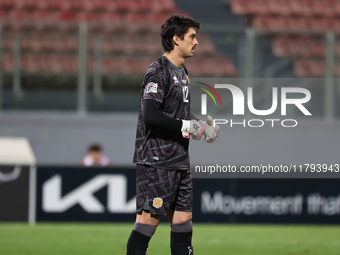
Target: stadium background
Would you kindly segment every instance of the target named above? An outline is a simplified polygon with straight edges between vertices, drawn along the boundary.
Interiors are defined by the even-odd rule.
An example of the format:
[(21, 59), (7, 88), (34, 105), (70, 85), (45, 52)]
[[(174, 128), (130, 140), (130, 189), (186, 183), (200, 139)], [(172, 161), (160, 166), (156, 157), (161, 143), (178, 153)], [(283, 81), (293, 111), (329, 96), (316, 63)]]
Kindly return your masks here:
[[(12, 181), (0, 180), (0, 220), (6, 223), (0, 223), (0, 254), (59, 254), (64, 251), (73, 254), (123, 254), (126, 241), (133, 225), (134, 173), (132, 158), (141, 81), (148, 67), (162, 52), (159, 33), (161, 25), (172, 13), (192, 17), (201, 23), (202, 27), (198, 37), (199, 45), (194, 57), (185, 62), (191, 76), (195, 81), (252, 78), (257, 107), (266, 109), (271, 100), (270, 93), (272, 87), (290, 84), (310, 89), (313, 100), (307, 105), (313, 114), (312, 120), (307, 120), (292, 108), (289, 114), (299, 119), (299, 126), (293, 131), (266, 128), (260, 131), (221, 128), (219, 140), (209, 148), (205, 145), (192, 143), (192, 161), (196, 164), (215, 164), (222, 154), (227, 162), (236, 165), (270, 163), (274, 165), (308, 163), (337, 163), (340, 148), (339, 125), (340, 67), (339, 62), (340, 0), (292, 0), (286, 1), (264, 0), (195, 0), (175, 1), (137, 0), (131, 1), (111, 0), (0, 0), (0, 137), (27, 137), (37, 161), (31, 166), (22, 169), (18, 178)], [(194, 220), (206, 224), (197, 224), (194, 240), (196, 254), (274, 254), (339, 254), (340, 190), (339, 179), (208, 179), (195, 179)], [(113, 168), (79, 168), (89, 143), (101, 142), (105, 154), (113, 160)], [(149, 254), (165, 254), (169, 252), (168, 227), (162, 224), (150, 246)], [(211, 115), (223, 118), (232, 114), (214, 108)], [(9, 165), (1, 168), (1, 176), (14, 172)], [(33, 227), (6, 222), (22, 222), (38, 223)], [(107, 225), (72, 222), (114, 222)], [(226, 108), (232, 108), (232, 100), (226, 96)], [(86, 190), (88, 184), (99, 182), (96, 187)], [(207, 159), (204, 155), (207, 148), (213, 155)]]

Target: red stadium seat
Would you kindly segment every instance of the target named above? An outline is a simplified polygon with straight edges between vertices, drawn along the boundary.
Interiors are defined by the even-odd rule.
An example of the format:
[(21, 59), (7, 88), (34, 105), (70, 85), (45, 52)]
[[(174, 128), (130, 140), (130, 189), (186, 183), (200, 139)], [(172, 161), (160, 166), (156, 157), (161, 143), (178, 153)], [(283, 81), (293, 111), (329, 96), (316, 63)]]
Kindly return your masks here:
[(105, 0), (101, 0), (101, 4), (105, 6), (105, 11), (112, 12), (117, 12), (118, 10), (118, 5), (116, 1)]
[(140, 63), (140, 59), (138, 58), (130, 58), (127, 60), (129, 64), (128, 67), (127, 71), (126, 69), (126, 74), (133, 73), (139, 73), (140, 68), (139, 67)]
[(117, 41), (110, 41), (103, 39), (102, 40), (102, 52), (105, 53), (111, 53), (119, 51), (116, 49), (118, 48), (116, 42)]
[(21, 69), (24, 71), (32, 72), (36, 72), (41, 70), (41, 68), (39, 64), (39, 59), (37, 58), (35, 58), (31, 55), (25, 55), (21, 57)]
[(284, 16), (280, 16), (278, 17), (271, 17), (269, 22), (270, 24), (270, 31), (290, 31), (294, 25), (294, 20), (293, 20), (289, 17)]
[[(133, 69), (134, 64), (133, 60), (128, 59), (125, 57), (115, 58), (115, 65), (116, 73), (129, 74), (130, 74)], [(117, 64), (120, 63), (119, 65)]]
[(15, 4), (16, 3), (12, 0), (0, 0), (0, 8), (7, 9), (9, 9), (14, 8)]
[(121, 0), (116, 0), (115, 3), (115, 9), (116, 7), (115, 11), (120, 12), (125, 12), (129, 11), (130, 6), (130, 2), (129, 1)]
[(302, 8), (300, 13), (300, 15), (309, 16), (313, 16), (314, 14), (313, 6), (312, 1), (315, 1), (313, 0), (301, 0), (302, 4)]
[(319, 61), (315, 60), (317, 61), (312, 61), (309, 63), (309, 67), (311, 75), (311, 76), (316, 77), (323, 76), (325, 75), (326, 65), (324, 61)]
[[(23, 38), (23, 40), (22, 38), (20, 42), (21, 44), (21, 49), (24, 50), (28, 50), (28, 49), (32, 50), (36, 50), (37, 49), (33, 46), (35, 45), (32, 45), (32, 40), (27, 39)], [(41, 47), (39, 47), (37, 51), (40, 51), (41, 49)], [(38, 41), (39, 45), (41, 41)]]
[(332, 20), (334, 27), (334, 31), (339, 33), (340, 31), (340, 20), (337, 18), (333, 18)]
[(150, 37), (142, 43), (140, 44), (141, 46), (140, 51), (143, 52), (143, 51), (149, 55), (153, 55), (160, 54), (162, 51), (162, 45), (161, 47), (159, 38), (157, 38), (150, 36), (152, 37)]
[(175, 2), (172, 0), (166, 0), (164, 4), (164, 6), (163, 11), (168, 12), (173, 12), (177, 10), (177, 8)]
[(3, 10), (0, 10), (0, 20), (4, 20), (7, 19), (7, 12)]
[(49, 49), (55, 52), (63, 52), (67, 50), (67, 45), (68, 41), (58, 40), (49, 41), (51, 40), (47, 41), (47, 43), (52, 43), (47, 46), (52, 47)]
[(14, 62), (13, 55), (9, 54), (6, 54), (2, 56), (2, 67), (5, 72), (12, 72), (14, 67)]
[(172, 0), (167, 0), (165, 1), (153, 1), (151, 6), (151, 11), (154, 13), (161, 13), (172, 12), (176, 10), (176, 6), (173, 2)]
[(335, 47), (334, 51), (337, 56), (340, 56), (340, 44), (339, 43), (335, 45)]
[(281, 15), (287, 16), (292, 14), (292, 2), (295, 0), (276, 0), (272, 2), (278, 2), (279, 6), (280, 6), (278, 11), (280, 12), (277, 12)]
[(293, 18), (291, 17), (287, 17), (284, 19), (289, 20), (287, 23), (287, 28), (284, 30), (289, 31), (301, 31), (305, 30), (305, 24), (306, 26), (305, 19), (304, 17)]
[(336, 27), (336, 24), (335, 19), (329, 18), (323, 18), (321, 22), (322, 22), (323, 31), (330, 31), (328, 30), (334, 31)]
[(252, 11), (253, 12), (261, 15), (265, 15), (270, 14), (270, 11), (268, 1), (271, 1), (269, 0), (259, 0), (255, 1), (251, 1), (248, 3), (251, 3), (250, 8)]
[(2, 41), (2, 50), (7, 51), (13, 51), (13, 39), (11, 38), (4, 38)]
[(64, 1), (60, 1), (60, 9), (64, 11), (69, 11), (80, 10), (82, 6), (81, 0), (62, 0)]
[(56, 13), (56, 18), (59, 22), (56, 23), (57, 27), (57, 31), (62, 32), (60, 33), (65, 33), (70, 34), (68, 33), (73, 33), (79, 30), (79, 25), (77, 21), (77, 16), (72, 12), (60, 12)]
[(78, 50), (79, 44), (77, 40), (68, 40), (67, 43), (66, 49), (69, 51), (73, 51), (73, 52)]
[(278, 1), (269, 1), (268, 3), (268, 7), (270, 11), (271, 14), (280, 14), (281, 9), (280, 2)]
[(128, 39), (129, 40), (124, 40), (122, 41), (123, 45), (123, 52), (127, 55), (131, 55), (136, 52), (136, 49), (133, 41)]
[(234, 13), (239, 14), (249, 14), (251, 12), (248, 3), (250, 2), (247, 0), (233, 0), (231, 3), (231, 8)]
[(50, 21), (55, 21), (56, 19), (55, 14), (53, 12), (47, 11), (43, 11), (37, 10), (33, 12), (31, 17), (32, 17), (33, 20)]
[(38, 0), (36, 1), (37, 7), (38, 9), (43, 10), (52, 9), (50, 3), (50, 1), (42, 0)]
[(105, 0), (83, 0), (82, 2), (82, 6), (83, 10), (90, 11), (103, 11), (107, 10), (107, 5)]
[(309, 51), (307, 51), (306, 55), (311, 56), (325, 56), (326, 54), (326, 44), (324, 43), (316, 43), (310, 47)]
[(314, 28), (314, 19), (311, 17), (304, 17), (304, 18), (302, 17), (301, 19), (303, 31), (312, 31)]
[(100, 1), (96, 0), (83, 0), (82, 3), (82, 9), (86, 11), (94, 11), (99, 9), (99, 5), (98, 5)]
[(8, 13), (7, 19), (8, 17), (8, 19), (13, 21), (24, 20), (30, 20), (31, 18), (31, 13), (26, 11), (27, 10), (18, 10), (14, 9), (12, 10)]
[(138, 0), (137, 2), (139, 3), (139, 7), (140, 11), (147, 12), (145, 11), (150, 11), (152, 8), (152, 3), (147, 0)]
[(65, 62), (68, 64), (69, 72), (77, 72), (78, 70), (78, 59), (77, 57), (73, 58), (67, 57), (69, 58), (65, 59)]
[(61, 1), (59, 0), (36, 0), (36, 4), (38, 9), (45, 10), (60, 10), (61, 6)]
[(311, 3), (309, 3), (305, 0), (301, 0), (297, 1), (295, 0), (291, 2), (291, 13), (294, 15), (302, 15), (309, 16), (313, 15), (313, 10), (310, 6)]
[[(50, 39), (46, 39), (40, 38), (42, 39), (34, 39), (32, 40), (33, 50), (38, 51), (51, 51), (55, 50), (55, 41)], [(34, 49), (35, 48), (37, 49)]]
[[(294, 63), (294, 74), (298, 77), (324, 77), (326, 72), (326, 63), (324, 59), (304, 58), (298, 58)], [(340, 65), (336, 64), (333, 71), (335, 76), (340, 74)]]
[(95, 22), (99, 21), (99, 17), (98, 17), (97, 13), (93, 12), (80, 12), (76, 17), (77, 21), (80, 22), (87, 22), (92, 23), (90, 22)]
[(323, 16), (334, 16), (336, 13), (336, 2), (331, 0), (324, 1), (322, 0), (313, 0), (312, 4), (314, 15)]
[(146, 23), (146, 19), (145, 15), (144, 15), (140, 13), (137, 13), (129, 12), (127, 13), (123, 16), (124, 22), (136, 24), (139, 24)]
[(324, 11), (323, 16), (332, 17), (336, 15), (337, 15), (337, 11), (336, 8), (337, 2), (340, 2), (336, 0), (327, 0), (329, 1), (325, 1), (325, 7)]
[(54, 13), (50, 11), (47, 11), (37, 10), (32, 13), (32, 20), (34, 20), (34, 23), (33, 28), (36, 30), (42, 31), (43, 30), (49, 30), (54, 28), (55, 26), (56, 17)]
[(328, 16), (333, 16), (337, 13), (339, 14), (338, 9), (339, 1), (335, 0), (233, 0), (231, 3), (231, 7), (233, 12), (239, 14), (277, 14), (287, 16), (292, 15), (313, 16), (311, 15)]
[(126, 32), (126, 24), (124, 24), (124, 21), (122, 16), (120, 13), (104, 12), (100, 17), (99, 15), (100, 22), (102, 25), (102, 31), (105, 33), (111, 33)]
[(334, 7), (335, 11), (335, 15), (338, 16), (340, 15), (340, 1), (335, 1), (335, 6)]
[[(326, 43), (325, 39), (321, 40), (320, 39), (307, 36), (301, 36), (293, 38), (289, 36), (278, 36), (273, 41), (273, 53), (277, 56), (283, 57), (288, 56), (296, 55), (305, 56), (320, 56), (324, 57), (326, 53)], [(340, 45), (336, 44), (334, 52), (336, 55), (340, 55)]]
[[(6, 37), (3, 41), (3, 50), (12, 52), (14, 35), (20, 30), (24, 32), (21, 38), (21, 47), (24, 52), (22, 59), (22, 70), (26, 72), (78, 72), (78, 60), (75, 56), (78, 50), (77, 34), (80, 22), (87, 22), (90, 30), (88, 48), (92, 52), (94, 47), (93, 30), (102, 35), (102, 53), (110, 53), (103, 58), (103, 69), (105, 73), (128, 74), (137, 73), (144, 74), (155, 58), (163, 52), (160, 42), (159, 33), (160, 25), (172, 14), (191, 16), (187, 13), (178, 10), (173, 0), (156, 1), (152, 0), (60, 0), (0, 0), (0, 19), (4, 20), (4, 26), (6, 30)], [(197, 53), (201, 58), (202, 65), (198, 67), (196, 61), (193, 73), (211, 75), (224, 75), (234, 73), (233, 65), (228, 58), (216, 58), (217, 52), (209, 38), (203, 38), (200, 42), (200, 49)], [(265, 14), (268, 10), (266, 4), (268, 0), (258, 0), (259, 5), (253, 5), (253, 12)], [(12, 62), (13, 55), (2, 59), (5, 66), (5, 71), (13, 69)], [(93, 58), (88, 61), (88, 68), (93, 71)], [(70, 57), (65, 54), (59, 56), (58, 53), (72, 53)], [(66, 39), (73, 35), (73, 39)], [(209, 61), (204, 58), (211, 57)]]
[(31, 13), (28, 12), (24, 10), (19, 10), (13, 9), (8, 13), (6, 22), (8, 23), (6, 24), (5, 25), (5, 29), (10, 29), (18, 31), (23, 31), (31, 28), (32, 27), (32, 23), (30, 22), (26, 22), (32, 20), (31, 17)]
[(36, 8), (37, 4), (36, 6), (37, 2), (34, 0), (15, 0), (17, 1), (13, 1), (14, 7), (14, 8), (19, 9), (27, 9)]
[(112, 58), (110, 58), (104, 57), (102, 60), (102, 72), (105, 73), (113, 73), (115, 72), (115, 68), (114, 64), (112, 60)]
[(333, 18), (322, 18), (302, 17), (280, 16), (279, 17), (261, 16), (255, 16), (253, 19), (253, 25), (254, 29), (264, 31), (298, 31), (296, 32), (303, 31), (323, 32), (326, 31), (340, 31), (340, 20)]
[(122, 17), (119, 13), (105, 12), (101, 15), (100, 16), (100, 20), (108, 25), (112, 25), (116, 23), (121, 23), (122, 21)]
[(253, 25), (254, 29), (261, 31), (266, 31), (271, 30), (271, 28), (273, 24), (273, 19), (269, 16), (255, 16), (253, 19)]
[(312, 18), (312, 31), (317, 32), (322, 32), (326, 30), (324, 29), (328, 29), (325, 26), (324, 19), (322, 18)]
[(76, 21), (77, 17), (75, 13), (71, 12), (60, 12), (56, 14), (58, 15), (57, 16), (58, 20), (63, 21)]
[[(140, 11), (139, 2), (136, 0), (131, 0), (126, 2), (127, 6), (126, 5), (128, 12), (138, 12)], [(124, 11), (126, 11), (125, 9)]]
[(152, 13), (148, 15), (148, 17), (147, 22), (149, 23), (156, 24), (160, 24), (160, 25), (164, 23), (164, 22), (168, 17), (168, 16), (161, 13)]

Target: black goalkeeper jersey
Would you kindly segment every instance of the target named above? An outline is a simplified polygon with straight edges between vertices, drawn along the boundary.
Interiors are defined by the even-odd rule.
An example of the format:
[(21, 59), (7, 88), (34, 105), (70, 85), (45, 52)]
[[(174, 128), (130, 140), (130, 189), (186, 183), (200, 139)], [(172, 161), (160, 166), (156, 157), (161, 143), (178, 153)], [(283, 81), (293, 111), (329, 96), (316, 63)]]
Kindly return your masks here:
[(141, 97), (138, 118), (134, 158), (133, 162), (139, 164), (156, 165), (158, 168), (172, 170), (188, 170), (190, 165), (188, 151), (189, 143), (189, 139), (183, 137), (181, 131), (177, 131), (162, 129), (154, 126), (146, 125), (143, 121), (143, 100), (150, 99), (155, 100), (161, 104), (161, 111), (165, 114), (173, 118), (183, 120), (190, 120), (190, 92), (189, 79), (186, 68), (183, 64), (179, 67), (176, 66), (164, 55), (151, 64), (144, 78), (142, 85)]

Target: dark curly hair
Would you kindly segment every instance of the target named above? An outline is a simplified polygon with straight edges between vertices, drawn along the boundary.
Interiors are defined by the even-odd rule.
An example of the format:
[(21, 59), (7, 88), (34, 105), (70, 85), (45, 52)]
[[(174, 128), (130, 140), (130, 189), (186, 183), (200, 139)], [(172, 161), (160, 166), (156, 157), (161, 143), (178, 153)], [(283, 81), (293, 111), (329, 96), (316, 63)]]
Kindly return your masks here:
[(183, 41), (185, 35), (189, 29), (190, 28), (194, 28), (197, 32), (200, 28), (200, 23), (190, 18), (181, 16), (174, 15), (165, 21), (161, 28), (162, 28), (161, 35), (162, 46), (165, 52), (168, 52), (174, 50), (173, 36), (176, 35), (182, 39)]

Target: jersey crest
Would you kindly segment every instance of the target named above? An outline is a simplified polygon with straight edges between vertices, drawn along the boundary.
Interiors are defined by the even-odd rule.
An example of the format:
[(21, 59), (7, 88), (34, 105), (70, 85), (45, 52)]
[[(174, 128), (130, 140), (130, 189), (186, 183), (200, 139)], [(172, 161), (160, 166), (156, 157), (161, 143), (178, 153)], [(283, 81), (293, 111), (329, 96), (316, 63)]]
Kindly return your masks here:
[(157, 209), (161, 207), (162, 207), (163, 203), (163, 199), (159, 197), (155, 197), (157, 198), (154, 198), (153, 203), (153, 207), (155, 207)]

